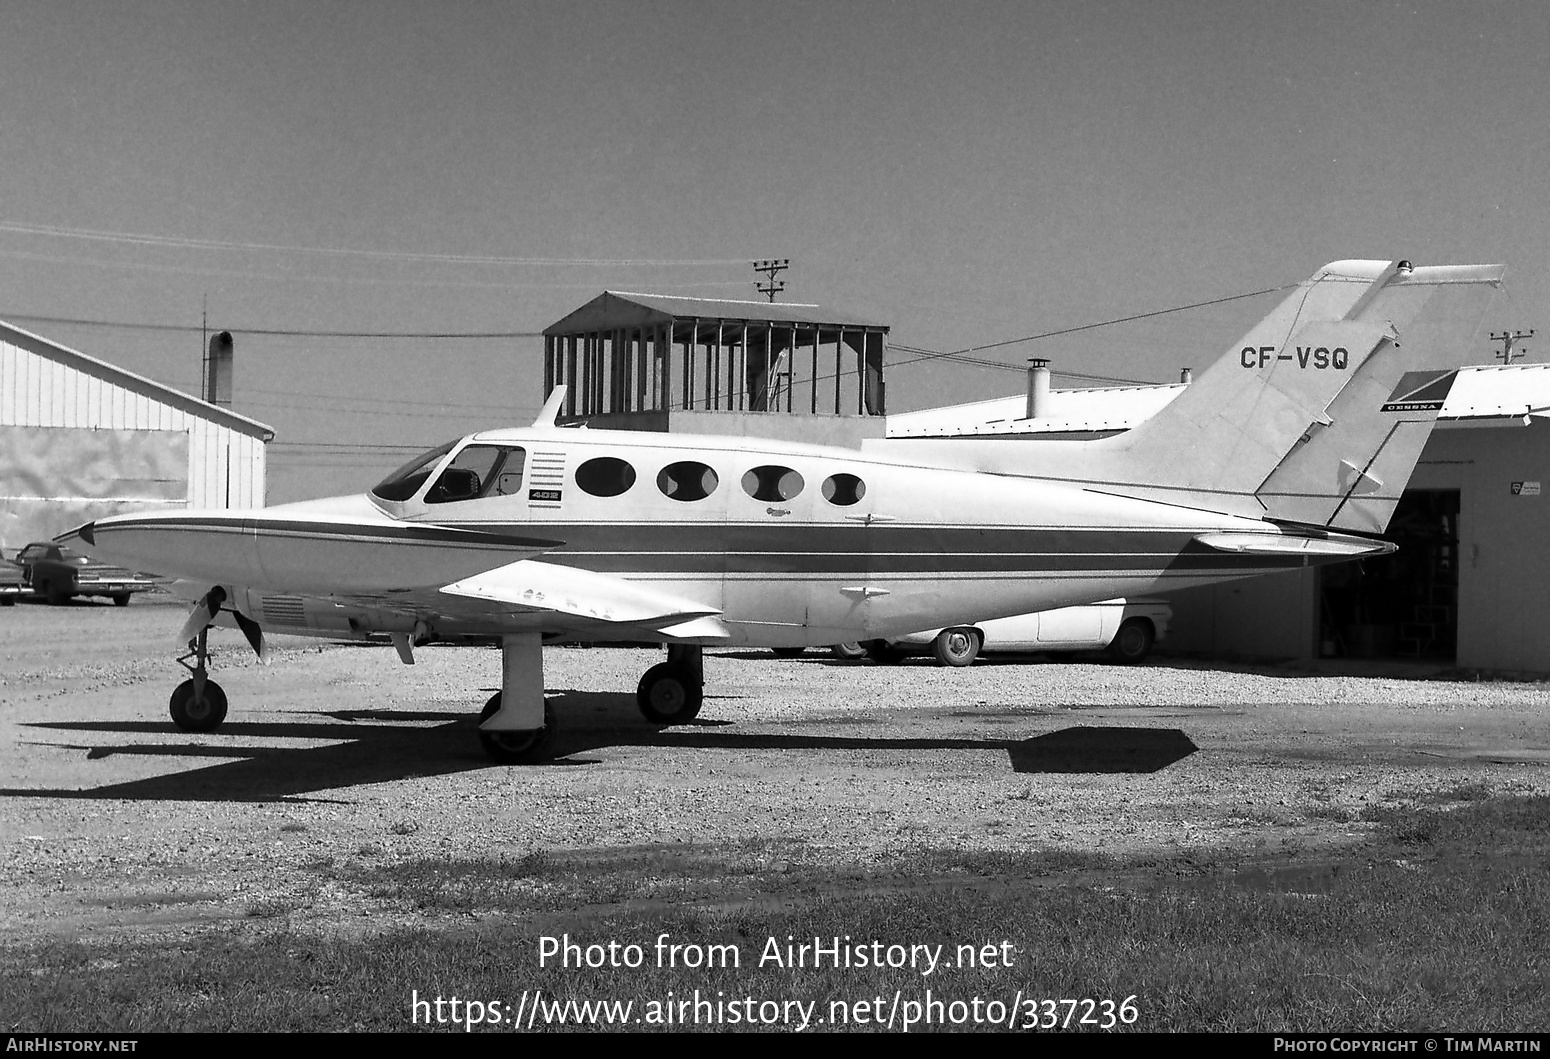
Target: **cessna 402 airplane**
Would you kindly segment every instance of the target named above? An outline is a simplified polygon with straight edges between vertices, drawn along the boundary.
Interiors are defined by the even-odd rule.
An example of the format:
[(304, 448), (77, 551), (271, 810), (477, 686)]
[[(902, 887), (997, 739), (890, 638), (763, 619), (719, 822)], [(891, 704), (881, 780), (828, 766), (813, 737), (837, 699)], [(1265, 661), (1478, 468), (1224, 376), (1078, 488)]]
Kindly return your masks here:
[(171, 696), (171, 716), (182, 730), (212, 731), (227, 714), (226, 695), (207, 675), (207, 628), (235, 623), (262, 656), (264, 628), (337, 638), (387, 633), (407, 664), (415, 646), (435, 641), (501, 643), (503, 687), (483, 708), (479, 738), (498, 762), (540, 761), (556, 721), (544, 698), (541, 644), (560, 640), (662, 642), (668, 655), (639, 681), (638, 706), (653, 723), (686, 723), (701, 710), (703, 646), (797, 647), (867, 639), (1388, 553), (1394, 546), (1366, 535), (1383, 532), (1503, 267), (1411, 267), (1408, 262), (1342, 261), (1322, 267), (1160, 413), (1128, 432), (1099, 440), (883, 440), (857, 451), (756, 439), (557, 428), (558, 390), (532, 427), (474, 433), (417, 458), (367, 493), (255, 510), (123, 515), (99, 519), (64, 535), (110, 562), (194, 581), (200, 598), (179, 636), (190, 677)]

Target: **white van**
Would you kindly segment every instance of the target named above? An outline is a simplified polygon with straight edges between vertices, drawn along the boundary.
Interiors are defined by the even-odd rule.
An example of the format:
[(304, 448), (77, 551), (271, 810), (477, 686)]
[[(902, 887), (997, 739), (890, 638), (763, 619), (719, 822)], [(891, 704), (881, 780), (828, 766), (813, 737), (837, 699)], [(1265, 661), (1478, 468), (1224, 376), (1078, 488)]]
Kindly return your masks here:
[(1114, 661), (1133, 665), (1145, 659), (1155, 643), (1165, 638), (1173, 612), (1165, 601), (1148, 599), (1116, 599), (1089, 605), (1070, 607), (920, 632), (894, 638), (863, 643), (867, 655), (879, 662), (893, 663), (912, 653), (931, 653), (942, 666), (967, 666), (982, 652), (1060, 652), (1105, 650)]

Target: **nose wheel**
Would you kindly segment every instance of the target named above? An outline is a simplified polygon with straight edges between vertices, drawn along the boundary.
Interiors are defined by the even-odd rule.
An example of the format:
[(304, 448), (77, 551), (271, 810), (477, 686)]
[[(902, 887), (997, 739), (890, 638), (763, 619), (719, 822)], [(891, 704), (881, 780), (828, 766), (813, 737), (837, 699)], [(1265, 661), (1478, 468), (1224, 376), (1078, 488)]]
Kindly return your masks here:
[(176, 688), (169, 700), (169, 710), (172, 721), (179, 730), (187, 732), (210, 732), (219, 727), (227, 715), (228, 705), (226, 696), (220, 685), (207, 678), (208, 653), (206, 629), (199, 632), (195, 638), (189, 641), (189, 652), (178, 658), (177, 662), (191, 673), (191, 677)]

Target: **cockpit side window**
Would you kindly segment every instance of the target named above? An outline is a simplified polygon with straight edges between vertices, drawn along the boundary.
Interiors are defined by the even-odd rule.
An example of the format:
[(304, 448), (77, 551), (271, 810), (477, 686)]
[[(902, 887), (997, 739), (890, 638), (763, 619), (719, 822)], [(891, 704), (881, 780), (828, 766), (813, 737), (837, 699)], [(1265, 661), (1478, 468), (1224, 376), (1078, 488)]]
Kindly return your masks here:
[(384, 500), (400, 502), (410, 500), (424, 483), (436, 466), (462, 439), (455, 439), (429, 452), (416, 457), (399, 468), (372, 489), (372, 494)]
[(511, 447), (475, 444), (467, 446), (451, 461), (428, 491), (425, 498), (427, 505), (471, 500), (487, 496), (514, 494), (520, 491), (524, 450)]

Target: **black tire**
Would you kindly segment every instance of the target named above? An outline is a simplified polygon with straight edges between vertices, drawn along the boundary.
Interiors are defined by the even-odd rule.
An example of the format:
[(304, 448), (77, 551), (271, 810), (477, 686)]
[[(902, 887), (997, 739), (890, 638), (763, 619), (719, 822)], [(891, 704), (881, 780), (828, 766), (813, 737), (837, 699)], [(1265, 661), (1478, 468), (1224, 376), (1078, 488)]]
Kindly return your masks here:
[(10, 595), (6, 596), (0, 597), (0, 606), (7, 607), (15, 606), (16, 598)]
[(652, 667), (643, 676), (637, 688), (638, 707), (648, 720), (663, 725), (686, 724), (698, 716), (703, 700), (703, 683), (699, 680), (693, 679), (679, 666), (665, 662)]
[(113, 604), (118, 607), (126, 607), (130, 601), (130, 596), (127, 594), (117, 594), (112, 597)]
[(1112, 659), (1122, 664), (1139, 664), (1148, 656), (1155, 642), (1155, 632), (1151, 622), (1144, 618), (1132, 618), (1123, 623), (1106, 651)]
[(837, 659), (844, 661), (855, 661), (867, 656), (867, 650), (858, 642), (846, 642), (837, 644), (831, 646), (831, 654)]
[(209, 732), (219, 727), (227, 715), (228, 705), (226, 696), (222, 688), (215, 682), (208, 680), (204, 681), (204, 694), (201, 700), (195, 699), (195, 682), (191, 677), (176, 688), (169, 701), (169, 711), (176, 728), (186, 732)]
[(955, 627), (941, 630), (933, 642), (933, 654), (941, 665), (952, 667), (962, 667), (970, 665), (977, 657), (981, 644), (981, 637), (977, 630), (966, 627)]
[[(551, 704), (546, 702), (544, 708), (544, 725), (536, 730), (494, 732), (479, 730), (480, 743), (487, 755), (501, 765), (529, 765), (548, 760), (548, 748), (556, 730), (556, 724)], [(501, 707), (502, 693), (498, 692), (485, 703), (479, 718), (481, 724), (495, 714)]]
[(883, 639), (875, 639), (862, 642), (861, 645), (867, 657), (879, 664), (892, 665), (902, 662), (906, 655), (905, 651)]
[(36, 591), (45, 598), (48, 605), (53, 606), (59, 606), (67, 604), (71, 597), (70, 593), (57, 586), (52, 579), (44, 579), (36, 587)]
[(793, 658), (798, 657), (805, 653), (807, 647), (778, 647), (770, 649), (776, 656), (782, 658)]

